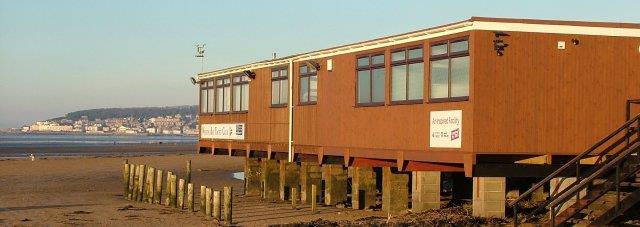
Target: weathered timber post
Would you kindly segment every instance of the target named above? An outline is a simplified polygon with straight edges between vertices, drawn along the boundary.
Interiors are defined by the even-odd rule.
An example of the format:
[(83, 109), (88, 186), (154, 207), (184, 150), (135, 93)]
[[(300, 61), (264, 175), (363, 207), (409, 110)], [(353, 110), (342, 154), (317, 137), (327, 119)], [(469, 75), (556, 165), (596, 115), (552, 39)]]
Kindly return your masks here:
[(311, 187), (311, 209), (312, 213), (316, 213), (317, 211), (317, 186), (316, 184), (312, 184)]
[(221, 196), (220, 191), (214, 191), (213, 194), (213, 215), (214, 219), (221, 220)]
[(185, 181), (186, 184), (191, 183), (191, 160), (189, 160), (188, 162), (187, 160), (186, 173), (186, 177)]
[(233, 223), (232, 220), (232, 208), (233, 194), (233, 190), (231, 186), (228, 186), (223, 188), (224, 195), (224, 199), (223, 218), (229, 226)]
[(165, 197), (164, 205), (169, 206), (171, 205), (170, 201), (171, 201), (170, 195), (171, 187), (171, 176), (174, 174), (170, 171), (167, 171), (166, 179), (165, 192), (164, 191)]
[(155, 204), (161, 204), (162, 193), (163, 177), (163, 170), (156, 170), (156, 175), (154, 196), (153, 200)]
[(124, 170), (122, 173), (122, 182), (124, 185), (124, 192), (123, 196), (125, 199), (129, 198), (129, 163), (128, 165), (126, 158), (124, 161)]
[(293, 187), (291, 188), (290, 197), (291, 201), (292, 209), (297, 209), (298, 192), (297, 187)]
[(133, 200), (133, 194), (135, 182), (135, 166), (132, 164), (128, 164), (129, 166), (129, 175), (127, 197), (127, 199), (132, 200)]
[(193, 212), (194, 210), (194, 188), (193, 183), (188, 183), (187, 186), (187, 208), (189, 212)]
[(177, 207), (177, 175), (173, 174), (172, 174), (171, 178), (171, 182), (170, 201), (170, 206), (175, 207)]
[(147, 177), (147, 197), (146, 195), (147, 199), (146, 202), (152, 204), (153, 202), (154, 192), (155, 172), (155, 168), (153, 167), (148, 167), (147, 174), (146, 179)]
[(200, 210), (204, 216), (205, 214), (206, 216), (206, 202), (205, 204), (206, 198), (206, 186), (201, 186), (200, 189)]
[(212, 189), (207, 187), (206, 189), (205, 202), (206, 203), (205, 208), (205, 216), (208, 218), (210, 218), (212, 213), (211, 205)]
[(139, 184), (140, 170), (139, 165), (134, 165), (134, 175), (132, 193), (132, 199), (133, 201), (137, 201), (138, 199), (138, 192)]
[(183, 179), (179, 179), (177, 197), (177, 207), (180, 209), (184, 209), (184, 205), (185, 189), (185, 180)]
[(139, 166), (140, 170), (140, 173), (138, 185), (139, 185), (138, 192), (138, 201), (142, 202), (144, 194), (143, 193), (145, 189), (144, 182), (145, 182), (146, 168), (146, 164), (145, 166), (144, 164)]

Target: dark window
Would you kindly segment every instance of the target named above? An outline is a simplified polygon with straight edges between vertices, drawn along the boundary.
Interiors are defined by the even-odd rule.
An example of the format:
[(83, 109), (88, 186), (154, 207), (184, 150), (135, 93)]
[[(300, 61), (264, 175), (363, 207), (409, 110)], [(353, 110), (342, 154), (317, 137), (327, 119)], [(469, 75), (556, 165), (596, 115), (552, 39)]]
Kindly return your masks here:
[(200, 113), (212, 113), (214, 108), (214, 104), (215, 100), (214, 101), (213, 81), (205, 81), (207, 82), (202, 82), (200, 85)]
[(468, 100), (469, 92), (469, 69), (470, 65), (469, 56), (469, 47), (468, 40), (455, 40), (430, 45), (430, 101), (445, 101)]
[(225, 113), (230, 111), (231, 103), (231, 99), (230, 88), (231, 82), (229, 77), (224, 78), (216, 79), (215, 90), (216, 88), (216, 98), (217, 96), (216, 103), (216, 112), (219, 113)]
[(249, 80), (247, 76), (240, 75), (242, 76), (234, 76), (232, 81), (233, 103), (233, 112), (241, 112), (248, 111), (249, 99)]
[(357, 95), (356, 100), (357, 104), (361, 106), (384, 105), (385, 99), (384, 95), (385, 87), (385, 65), (384, 54), (372, 54), (370, 55), (361, 56), (357, 58)]
[(317, 72), (315, 68), (305, 65), (299, 66), (300, 84), (300, 95), (299, 100), (300, 104), (315, 104), (317, 101)]
[(396, 103), (411, 102), (421, 103), (423, 96), (423, 89), (424, 85), (423, 80), (424, 76), (423, 53), (422, 47), (412, 47), (394, 51), (392, 54), (391, 87), (391, 101)]
[(271, 81), (272, 85), (271, 102), (272, 106), (277, 107), (286, 106), (288, 102), (288, 72), (286, 68), (280, 68), (276, 69), (272, 69), (272, 74)]

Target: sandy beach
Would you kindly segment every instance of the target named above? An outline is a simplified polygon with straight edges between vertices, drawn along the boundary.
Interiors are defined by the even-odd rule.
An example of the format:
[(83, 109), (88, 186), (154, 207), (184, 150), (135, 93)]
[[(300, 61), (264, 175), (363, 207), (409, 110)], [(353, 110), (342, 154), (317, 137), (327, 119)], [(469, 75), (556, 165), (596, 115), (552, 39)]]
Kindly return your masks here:
[[(21, 159), (5, 159), (0, 162), (0, 225), (15, 226), (60, 226), (75, 225), (98, 226), (209, 226), (216, 223), (197, 212), (192, 213), (162, 206), (129, 201), (122, 198), (121, 167), (125, 157), (77, 157), (73, 158), (49, 158), (32, 161)], [(310, 207), (302, 205), (298, 210), (292, 210), (289, 204), (282, 202), (272, 203), (255, 198), (242, 196), (243, 181), (233, 178), (233, 173), (242, 171), (244, 159), (235, 157), (188, 154), (190, 155), (162, 155), (126, 157), (130, 163), (145, 164), (166, 170), (171, 170), (177, 173), (178, 177), (184, 176), (186, 161), (192, 160), (192, 180), (196, 186), (196, 204), (198, 199), (200, 185), (212, 186), (216, 190), (220, 190), (224, 185), (234, 187), (234, 223), (243, 226), (259, 226), (315, 220), (319, 218), (334, 220), (352, 220), (377, 214), (377, 211), (356, 211), (331, 207), (320, 207), (318, 214), (310, 214)], [(123, 210), (129, 205), (133, 206)]]

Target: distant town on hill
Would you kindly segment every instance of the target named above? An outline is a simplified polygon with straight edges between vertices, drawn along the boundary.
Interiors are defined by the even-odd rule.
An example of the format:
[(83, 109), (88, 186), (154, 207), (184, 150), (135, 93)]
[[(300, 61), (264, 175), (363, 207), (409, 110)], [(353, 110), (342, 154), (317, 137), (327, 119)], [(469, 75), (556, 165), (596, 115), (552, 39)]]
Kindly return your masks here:
[(77, 111), (69, 113), (64, 116), (42, 121), (37, 121), (30, 125), (26, 125), (17, 130), (26, 133), (39, 133), (43, 132), (66, 133), (109, 134), (116, 134), (179, 135), (198, 135), (197, 121), (198, 117), (198, 110), (196, 105), (188, 106), (157, 107), (112, 108), (94, 109)]

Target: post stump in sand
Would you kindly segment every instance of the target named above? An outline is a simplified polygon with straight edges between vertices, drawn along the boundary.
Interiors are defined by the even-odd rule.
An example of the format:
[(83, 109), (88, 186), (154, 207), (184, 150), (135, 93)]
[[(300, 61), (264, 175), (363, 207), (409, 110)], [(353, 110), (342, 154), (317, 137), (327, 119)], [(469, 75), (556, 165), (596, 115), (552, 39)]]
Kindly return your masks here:
[(132, 164), (128, 164), (129, 166), (129, 175), (127, 197), (127, 199), (132, 200), (133, 200), (133, 196), (135, 177), (135, 166)]
[(232, 187), (228, 186), (223, 188), (223, 192), (224, 190), (224, 201), (223, 218), (226, 222), (228, 225), (232, 224), (232, 205), (233, 191)]
[(210, 188), (206, 188), (205, 203), (205, 216), (208, 218), (210, 218), (212, 213), (211, 205), (212, 189)]
[(315, 184), (311, 185), (311, 209), (312, 213), (316, 213), (317, 211), (317, 186), (318, 185)]
[(204, 215), (206, 215), (206, 186), (201, 186), (200, 189), (200, 212)]
[(133, 201), (137, 201), (138, 199), (138, 190), (139, 184), (138, 186), (140, 174), (140, 170), (138, 165), (134, 165), (133, 171), (134, 173), (133, 185), (132, 192), (132, 199)]
[(189, 160), (188, 162), (187, 160), (186, 173), (186, 177), (185, 182), (186, 184), (191, 183), (191, 160)]
[(177, 176), (174, 174), (172, 174), (171, 177), (171, 182), (169, 196), (170, 194), (170, 206), (175, 207), (177, 207)]
[(128, 198), (129, 180), (129, 174), (130, 170), (129, 167), (128, 160), (125, 159), (124, 161), (123, 168), (123, 189), (123, 196), (125, 199)]
[(221, 220), (221, 196), (220, 191), (214, 191), (213, 194), (213, 215), (214, 219)]
[(165, 194), (165, 198), (164, 205), (169, 206), (171, 205), (170, 201), (171, 201), (170, 197), (171, 185), (171, 176), (174, 174), (170, 171), (167, 171), (166, 179)]
[(194, 190), (193, 185), (192, 183), (188, 183), (187, 186), (187, 199), (186, 197), (187, 203), (187, 208), (189, 212), (193, 212), (194, 210)]
[(153, 202), (154, 192), (155, 172), (155, 168), (153, 167), (148, 167), (147, 171), (146, 182), (145, 188), (146, 187), (147, 188), (146, 191), (146, 198), (145, 202), (152, 204)]
[(162, 191), (163, 179), (163, 170), (158, 170), (160, 169), (156, 170), (155, 189), (154, 193), (153, 200), (155, 204), (161, 204)]
[(185, 189), (185, 180), (183, 179), (179, 179), (178, 183), (177, 200), (177, 207), (180, 209), (184, 209), (184, 205)]

